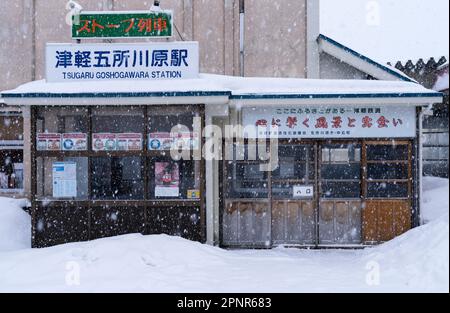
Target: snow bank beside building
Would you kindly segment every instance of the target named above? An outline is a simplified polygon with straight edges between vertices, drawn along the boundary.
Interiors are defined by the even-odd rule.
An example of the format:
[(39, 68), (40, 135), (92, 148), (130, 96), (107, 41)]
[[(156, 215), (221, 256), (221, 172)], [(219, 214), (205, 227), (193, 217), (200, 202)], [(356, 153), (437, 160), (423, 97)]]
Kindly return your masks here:
[(449, 180), (447, 179), (435, 177), (424, 177), (423, 180), (424, 191), (423, 200), (423, 208), (421, 214), (421, 218), (424, 223), (428, 223), (432, 221), (441, 220), (447, 215), (447, 219), (448, 221), (449, 207), (449, 199), (448, 195), (449, 191)]
[(26, 205), (26, 200), (18, 200), (6, 198), (0, 198), (0, 252), (30, 248), (31, 246), (31, 217), (21, 209)]
[(397, 292), (401, 290), (417, 292), (449, 292), (449, 217), (448, 212), (444, 215), (441, 215), (439, 219), (421, 227), (416, 228), (397, 238), (392, 241), (380, 246), (369, 252), (365, 259), (368, 263), (372, 261), (379, 265), (380, 273), (380, 286), (384, 286), (388, 287), (383, 291), (392, 292)]

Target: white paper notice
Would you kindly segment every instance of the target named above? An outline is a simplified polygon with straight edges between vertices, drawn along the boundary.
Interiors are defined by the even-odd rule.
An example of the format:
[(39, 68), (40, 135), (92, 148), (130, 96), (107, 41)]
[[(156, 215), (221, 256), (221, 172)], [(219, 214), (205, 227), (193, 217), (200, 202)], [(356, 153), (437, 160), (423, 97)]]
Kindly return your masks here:
[(53, 198), (75, 198), (77, 195), (77, 185), (76, 162), (54, 162), (53, 165)]
[(314, 197), (314, 187), (312, 186), (293, 186), (293, 197), (296, 198), (310, 198)]
[(177, 187), (166, 187), (156, 186), (155, 189), (155, 197), (170, 197), (174, 198), (175, 197), (179, 197), (179, 188)]

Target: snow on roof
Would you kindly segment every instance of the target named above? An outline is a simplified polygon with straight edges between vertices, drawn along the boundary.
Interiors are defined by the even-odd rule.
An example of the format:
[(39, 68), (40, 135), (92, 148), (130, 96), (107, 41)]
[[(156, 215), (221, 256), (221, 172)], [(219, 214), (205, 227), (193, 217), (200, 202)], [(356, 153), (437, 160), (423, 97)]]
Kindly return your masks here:
[(149, 93), (154, 92), (214, 92), (220, 91), (227, 92), (227, 90), (207, 79), (186, 79), (182, 80), (160, 80), (156, 81), (132, 80), (96, 81), (74, 82), (55, 82), (50, 83), (45, 80), (34, 81), (20, 86), (13, 90), (2, 92), (2, 95), (6, 96), (9, 94), (20, 94), (24, 95), (29, 94), (78, 94), (82, 93), (86, 94), (109, 93), (138, 93), (145, 92)]
[[(329, 49), (326, 49), (325, 52), (328, 53), (344, 62), (345, 62), (352, 66), (356, 67), (360, 70), (365, 72), (370, 75), (382, 80), (386, 80), (385, 76), (390, 74), (389, 78), (393, 77), (404, 81), (415, 82), (412, 78), (408, 76), (403, 72), (388, 64), (382, 64), (370, 58), (335, 40), (321, 33), (318, 38), (319, 42), (325, 41), (344, 52), (348, 54), (343, 58)], [(348, 58), (347, 56), (351, 56), (355, 58), (359, 61), (365, 62), (365, 70), (357, 66), (354, 60)], [(374, 69), (378, 69), (383, 71), (382, 77), (378, 77), (377, 73)], [(325, 49), (323, 46), (322, 49)]]
[(199, 79), (146, 81), (113, 81), (49, 83), (44, 80), (31, 82), (20, 86), (13, 90), (5, 91), (0, 94), (5, 98), (30, 97), (36, 98), (64, 96), (69, 97), (90, 96), (94, 97), (109, 96), (123, 96), (132, 97), (149, 96), (172, 97), (189, 95), (191, 96), (213, 95), (237, 97), (267, 96), (278, 97), (282, 96), (319, 97), (325, 96), (334, 97), (341, 97), (346, 95), (379, 96), (387, 95), (395, 97), (407, 96), (440, 97), (439, 93), (425, 88), (415, 83), (400, 81), (350, 80), (329, 80), (286, 78), (257, 78), (239, 77), (205, 74), (200, 74)]
[(340, 96), (344, 95), (373, 94), (424, 94), (431, 95), (436, 93), (417, 84), (409, 82), (393, 81), (359, 80), (337, 80), (315, 79), (266, 78), (252, 78), (236, 77), (213, 75), (207, 75), (221, 85), (232, 90), (233, 96), (254, 95), (271, 95), (296, 94), (309, 96), (310, 95), (333, 95)]
[(449, 89), (449, 75), (448, 71), (443, 73), (441, 74), (443, 75), (439, 75), (435, 84), (433, 87), (433, 90), (438, 91), (444, 91)]

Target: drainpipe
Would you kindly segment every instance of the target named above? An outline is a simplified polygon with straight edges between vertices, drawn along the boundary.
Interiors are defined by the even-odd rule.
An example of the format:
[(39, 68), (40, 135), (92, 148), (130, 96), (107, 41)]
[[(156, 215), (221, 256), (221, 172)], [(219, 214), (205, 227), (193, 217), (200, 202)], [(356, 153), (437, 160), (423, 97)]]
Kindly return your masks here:
[(418, 189), (419, 195), (419, 206), (417, 214), (417, 219), (414, 226), (420, 226), (422, 223), (421, 213), (423, 206), (423, 120), (425, 113), (426, 109), (422, 108), (420, 109), (419, 118), (419, 134), (418, 139), (419, 143), (419, 154), (418, 152), (419, 164), (418, 174), (419, 180), (419, 191)]
[(419, 126), (419, 132), (418, 136), (419, 144), (419, 171), (418, 175), (419, 179), (419, 210), (417, 220), (415, 226), (419, 226), (423, 224), (422, 223), (421, 211), (423, 207), (423, 120), (425, 116), (433, 115), (433, 109), (434, 103), (430, 103), (427, 107), (421, 107), (418, 122)]
[(36, 78), (36, 11), (35, 13), (36, 7), (36, 0), (31, 0), (31, 81), (34, 81)]
[(239, 36), (240, 66), (240, 76), (244, 77), (245, 76), (244, 65), (245, 60), (244, 55), (244, 43), (245, 35), (244, 37), (245, 31), (245, 0), (239, 0), (239, 17), (240, 21), (239, 26)]
[(306, 77), (309, 79), (320, 79), (320, 54), (318, 42), (318, 38), (320, 33), (320, 0), (307, 0), (306, 11), (306, 67)]

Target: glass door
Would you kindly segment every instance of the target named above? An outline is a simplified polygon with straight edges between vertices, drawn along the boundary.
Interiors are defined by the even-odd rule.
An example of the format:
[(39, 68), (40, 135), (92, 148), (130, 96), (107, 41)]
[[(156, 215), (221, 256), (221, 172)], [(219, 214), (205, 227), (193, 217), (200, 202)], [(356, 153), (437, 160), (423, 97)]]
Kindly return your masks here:
[(270, 173), (262, 170), (261, 166), (267, 165), (267, 162), (260, 159), (261, 152), (260, 147), (253, 143), (240, 144), (236, 143), (225, 148), (230, 149), (228, 154), (233, 156), (233, 160), (225, 161), (225, 169), (223, 174), (225, 187), (224, 192), (225, 199), (222, 220), (222, 245), (227, 246), (268, 248), (271, 247), (271, 239), (269, 189), (269, 185)]
[(361, 189), (362, 174), (361, 159), (362, 153), (361, 144), (356, 142), (336, 143), (325, 143), (320, 146), (319, 185), (319, 204), (318, 245), (338, 245), (361, 244), (361, 215), (362, 203), (361, 198), (362, 194)]
[(315, 245), (316, 243), (316, 184), (316, 156), (317, 146), (313, 143), (309, 144), (289, 142), (285, 144), (283, 143), (279, 145), (279, 167), (271, 173), (272, 221), (272, 241), (274, 245), (282, 244), (303, 245)]

